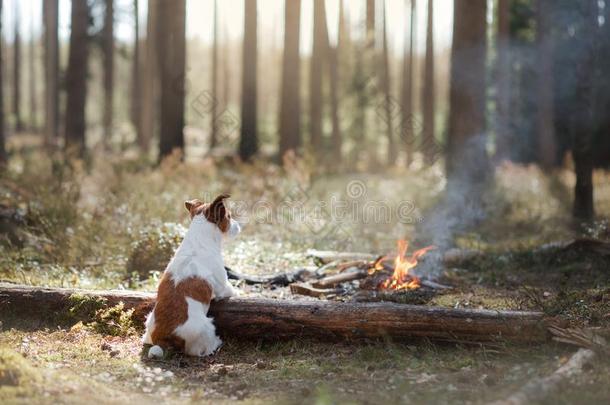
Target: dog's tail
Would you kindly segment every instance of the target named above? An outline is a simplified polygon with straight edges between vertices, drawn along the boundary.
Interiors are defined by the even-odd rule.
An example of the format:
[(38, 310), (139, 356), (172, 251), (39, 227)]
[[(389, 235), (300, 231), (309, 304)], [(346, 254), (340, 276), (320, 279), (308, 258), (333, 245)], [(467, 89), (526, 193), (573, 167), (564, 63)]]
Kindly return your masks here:
[(151, 347), (150, 348), (148, 352), (148, 358), (152, 359), (153, 358), (161, 358), (164, 356), (164, 352), (161, 346), (155, 345)]

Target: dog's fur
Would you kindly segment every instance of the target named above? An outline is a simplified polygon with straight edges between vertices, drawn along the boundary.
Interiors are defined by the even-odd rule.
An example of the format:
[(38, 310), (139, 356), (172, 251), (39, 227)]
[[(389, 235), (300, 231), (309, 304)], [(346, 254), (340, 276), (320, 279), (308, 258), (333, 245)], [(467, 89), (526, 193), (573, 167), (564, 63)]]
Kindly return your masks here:
[(228, 281), (222, 255), (222, 240), (225, 235), (235, 236), (240, 230), (239, 224), (233, 220), (224, 200), (230, 196), (224, 194), (217, 197), (212, 203), (206, 204), (198, 200), (185, 201), (185, 207), (189, 212), (192, 220), (186, 236), (168, 265), (159, 284), (155, 308), (148, 316), (146, 322), (146, 331), (143, 337), (143, 343), (155, 345), (149, 350), (149, 357), (162, 357), (164, 349), (172, 349), (194, 356), (207, 356), (216, 351), (222, 343), (216, 334), (212, 318), (206, 317), (211, 300), (235, 296), (235, 291)]

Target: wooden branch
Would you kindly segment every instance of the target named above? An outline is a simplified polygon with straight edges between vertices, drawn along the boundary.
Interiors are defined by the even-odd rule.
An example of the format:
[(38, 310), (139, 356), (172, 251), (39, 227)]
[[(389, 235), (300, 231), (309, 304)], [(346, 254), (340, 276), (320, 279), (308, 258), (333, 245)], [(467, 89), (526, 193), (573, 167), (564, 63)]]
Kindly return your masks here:
[(319, 298), (325, 297), (331, 295), (335, 295), (344, 291), (340, 289), (325, 289), (315, 288), (311, 286), (305, 284), (295, 283), (290, 285), (290, 290), (292, 294), (308, 296), (312, 297)]
[(535, 379), (525, 384), (522, 388), (505, 399), (491, 403), (491, 405), (522, 405), (534, 403), (538, 403), (563, 386), (571, 378), (576, 375), (581, 373), (584, 366), (595, 358), (595, 352), (588, 349), (579, 349), (569, 360), (552, 374), (548, 376)]
[(306, 255), (315, 259), (325, 264), (335, 261), (351, 261), (364, 260), (373, 261), (378, 257), (376, 255), (372, 254), (357, 252), (347, 252), (327, 251), (323, 251), (312, 249), (306, 251)]
[[(210, 312), (220, 333), (226, 336), (255, 339), (272, 339), (306, 337), (329, 339), (334, 338), (392, 338), (398, 340), (417, 337), (449, 341), (487, 342), (506, 341), (525, 343), (537, 343), (549, 341), (549, 336), (543, 314), (538, 312), (475, 310), (406, 305), (391, 303), (350, 303), (319, 301), (300, 301), (235, 298), (212, 303)], [(140, 322), (153, 307), (155, 295), (151, 293), (124, 291), (104, 291), (33, 287), (20, 285), (0, 284), (0, 318), (7, 319), (15, 316), (51, 320), (61, 317), (72, 305), (70, 298), (73, 294), (105, 299), (108, 307), (123, 301), (126, 309), (134, 308), (134, 318)]]
[(363, 269), (358, 269), (354, 271), (345, 272), (330, 276), (324, 278), (312, 283), (312, 286), (316, 288), (324, 288), (333, 287), (337, 285), (345, 282), (352, 281), (368, 277), (368, 271)]
[(286, 286), (295, 282), (305, 281), (316, 276), (316, 272), (308, 269), (299, 269), (294, 271), (268, 276), (256, 276), (243, 274), (235, 271), (228, 267), (225, 267), (229, 279), (242, 280), (247, 284), (253, 285), (254, 284), (263, 284), (281, 286)]

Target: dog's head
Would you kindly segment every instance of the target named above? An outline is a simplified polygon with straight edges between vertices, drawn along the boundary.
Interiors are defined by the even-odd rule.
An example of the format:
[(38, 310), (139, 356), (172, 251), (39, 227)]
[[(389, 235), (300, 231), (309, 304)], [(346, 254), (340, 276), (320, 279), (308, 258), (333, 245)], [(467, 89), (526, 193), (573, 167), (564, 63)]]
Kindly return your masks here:
[(185, 207), (189, 212), (191, 219), (198, 215), (204, 216), (210, 223), (215, 224), (222, 233), (232, 237), (237, 235), (241, 231), (239, 224), (231, 216), (230, 211), (224, 201), (230, 197), (228, 194), (221, 194), (210, 203), (205, 203), (197, 199), (190, 200), (185, 202)]

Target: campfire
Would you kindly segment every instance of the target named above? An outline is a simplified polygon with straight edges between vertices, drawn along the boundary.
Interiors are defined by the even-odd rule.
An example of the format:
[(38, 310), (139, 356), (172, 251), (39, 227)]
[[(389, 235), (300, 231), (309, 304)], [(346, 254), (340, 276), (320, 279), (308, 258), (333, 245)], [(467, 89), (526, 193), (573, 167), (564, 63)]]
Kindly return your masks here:
[(393, 258), (386, 256), (379, 258), (368, 271), (369, 275), (373, 275), (379, 272), (388, 270), (388, 262), (393, 262), (392, 275), (380, 283), (378, 289), (395, 290), (411, 290), (421, 288), (421, 280), (411, 272), (418, 264), (420, 259), (429, 251), (436, 248), (433, 245), (416, 251), (407, 257), (407, 251), (409, 246), (409, 242), (405, 240), (399, 240), (397, 243), (398, 251), (397, 255)]
[(432, 245), (409, 253), (409, 241), (400, 239), (397, 243), (397, 252), (391, 255), (377, 256), (358, 253), (328, 252), (316, 252), (317, 258), (321, 259), (320, 255), (329, 257), (321, 261), (323, 265), (313, 272), (302, 271), (297, 274), (292, 274), (287, 281), (292, 294), (328, 299), (365, 301), (374, 300), (388, 300), (416, 302), (422, 302), (433, 297), (438, 290), (448, 288), (427, 278), (420, 278), (414, 272), (426, 254), (437, 247)]

